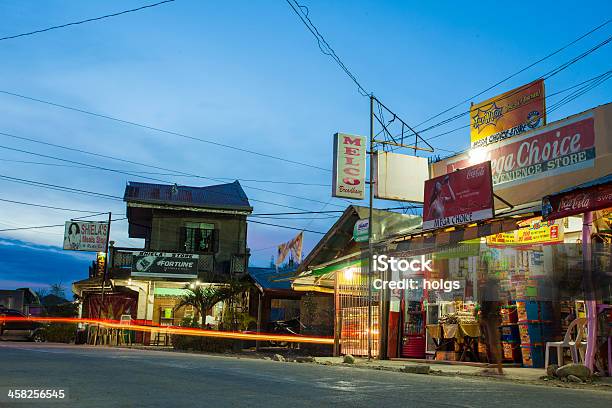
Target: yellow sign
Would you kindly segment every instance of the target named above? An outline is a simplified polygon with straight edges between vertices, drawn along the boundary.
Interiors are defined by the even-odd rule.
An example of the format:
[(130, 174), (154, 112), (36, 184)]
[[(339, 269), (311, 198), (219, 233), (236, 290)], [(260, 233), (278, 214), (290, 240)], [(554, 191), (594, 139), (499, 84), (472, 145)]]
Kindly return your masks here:
[(564, 230), (562, 220), (547, 221), (543, 221), (538, 217), (527, 221), (525, 226), (517, 230), (505, 233), (501, 233), (486, 237), (487, 244), (519, 245), (523, 245), (545, 243), (561, 243), (564, 239)]
[(512, 90), (490, 99), (474, 105), (470, 109), (470, 135), (472, 148), (484, 147), (542, 126), (546, 125), (546, 115), (544, 85), (544, 80), (537, 80), (531, 83)]

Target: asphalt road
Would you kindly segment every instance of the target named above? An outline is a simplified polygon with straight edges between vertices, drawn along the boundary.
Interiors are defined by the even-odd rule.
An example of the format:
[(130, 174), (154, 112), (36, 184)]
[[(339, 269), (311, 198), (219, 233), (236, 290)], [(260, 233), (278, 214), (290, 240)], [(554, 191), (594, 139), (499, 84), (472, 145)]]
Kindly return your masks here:
[[(309, 364), (285, 363), (254, 359), (142, 350), (102, 348), (68, 345), (0, 342), (0, 407), (9, 407), (139, 407), (291, 407), (452, 407), (590, 407), (612, 407), (612, 393), (608, 392), (523, 385), (487, 380), (431, 376)], [(59, 402), (35, 400), (12, 402), (7, 398), (8, 389), (66, 389), (70, 399)]]

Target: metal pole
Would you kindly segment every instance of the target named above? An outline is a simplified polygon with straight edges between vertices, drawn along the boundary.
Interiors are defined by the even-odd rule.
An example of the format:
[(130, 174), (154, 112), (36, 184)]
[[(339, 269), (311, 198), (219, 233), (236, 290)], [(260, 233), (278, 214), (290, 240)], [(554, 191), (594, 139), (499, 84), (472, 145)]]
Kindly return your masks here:
[[(261, 335), (262, 329), (262, 322), (263, 306), (262, 304), (263, 300), (263, 295), (264, 297), (263, 291), (259, 291), (258, 298), (257, 322), (257, 333)], [(260, 341), (256, 341), (256, 351), (260, 351)]]
[(372, 281), (373, 259), (373, 244), (372, 240), (373, 222), (373, 180), (374, 164), (373, 160), (374, 156), (374, 96), (370, 94), (370, 127), (369, 150), (370, 161), (369, 172), (369, 205), (368, 240), (368, 273), (367, 278), (368, 292), (368, 299), (367, 303), (368, 307), (367, 313), (368, 323), (367, 327), (368, 359), (372, 359)]
[(107, 236), (105, 244), (105, 267), (104, 267), (102, 283), (101, 298), (99, 313), (99, 318), (102, 318), (102, 314), (104, 301), (105, 289), (105, 285), (107, 276), (108, 266), (108, 261), (109, 257), (108, 253), (110, 236), (111, 220), (112, 212), (108, 212), (108, 217)]

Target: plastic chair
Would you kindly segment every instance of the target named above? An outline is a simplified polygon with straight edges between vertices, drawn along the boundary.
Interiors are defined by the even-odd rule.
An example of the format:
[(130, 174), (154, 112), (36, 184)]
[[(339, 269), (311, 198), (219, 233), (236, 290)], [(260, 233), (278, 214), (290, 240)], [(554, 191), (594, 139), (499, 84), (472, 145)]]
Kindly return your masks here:
[[(583, 358), (582, 341), (585, 334), (585, 329), (587, 322), (587, 318), (577, 318), (570, 323), (564, 337), (563, 341), (555, 342), (546, 342), (545, 359), (545, 368), (547, 368), (549, 364), (549, 351), (551, 347), (556, 348), (557, 354), (557, 363), (559, 366), (563, 365), (563, 352), (565, 348), (569, 348), (573, 363), (579, 363), (581, 358)], [(572, 334), (575, 327), (577, 331), (576, 338), (572, 340)]]

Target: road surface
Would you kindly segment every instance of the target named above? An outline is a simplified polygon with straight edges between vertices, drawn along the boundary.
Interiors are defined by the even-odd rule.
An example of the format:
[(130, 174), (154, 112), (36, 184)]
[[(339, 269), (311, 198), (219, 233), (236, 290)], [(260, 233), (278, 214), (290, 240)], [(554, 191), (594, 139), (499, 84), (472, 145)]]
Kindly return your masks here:
[[(0, 407), (51, 406), (58, 407), (190, 407), (332, 407), (521, 407), (590, 407), (612, 407), (612, 392), (569, 389), (515, 384), (498, 381), (421, 375), (309, 364), (287, 363), (255, 359), (143, 350), (107, 348), (71, 345), (0, 342)], [(66, 389), (69, 399), (59, 402), (34, 400), (11, 402), (7, 397), (8, 389)]]

